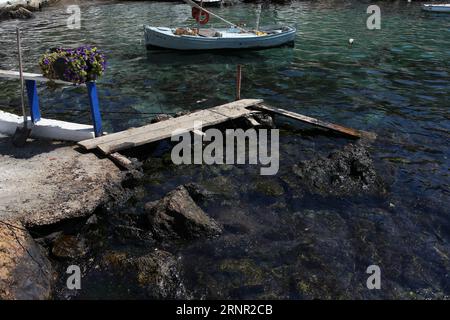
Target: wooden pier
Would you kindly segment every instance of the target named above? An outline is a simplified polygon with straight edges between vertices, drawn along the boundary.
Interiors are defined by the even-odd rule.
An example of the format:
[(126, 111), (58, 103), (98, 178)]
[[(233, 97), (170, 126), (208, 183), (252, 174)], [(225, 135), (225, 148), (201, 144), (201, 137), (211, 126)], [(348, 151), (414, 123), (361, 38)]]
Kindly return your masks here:
[(195, 122), (201, 122), (203, 127), (211, 126), (231, 120), (250, 115), (257, 112), (265, 112), (274, 113), (291, 118), (313, 125), (335, 131), (353, 138), (375, 138), (374, 134), (337, 125), (289, 111), (265, 105), (261, 99), (243, 99), (237, 101), (211, 108), (190, 113), (189, 114), (136, 128), (132, 128), (124, 131), (103, 136), (79, 142), (80, 146), (87, 150), (99, 149), (103, 154), (108, 155), (122, 150), (131, 148), (168, 138), (177, 130), (179, 132), (187, 132), (191, 131), (198, 134), (202, 134), (195, 126)]
[(184, 131), (195, 131), (195, 122), (201, 122), (203, 127), (215, 125), (230, 120), (236, 119), (256, 112), (258, 112), (247, 108), (262, 102), (262, 100), (256, 99), (244, 99), (241, 100), (204, 110), (197, 111), (189, 114), (136, 128), (132, 128), (127, 130), (80, 142), (77, 144), (88, 150), (97, 148), (106, 155), (114, 152), (169, 138), (175, 130)]

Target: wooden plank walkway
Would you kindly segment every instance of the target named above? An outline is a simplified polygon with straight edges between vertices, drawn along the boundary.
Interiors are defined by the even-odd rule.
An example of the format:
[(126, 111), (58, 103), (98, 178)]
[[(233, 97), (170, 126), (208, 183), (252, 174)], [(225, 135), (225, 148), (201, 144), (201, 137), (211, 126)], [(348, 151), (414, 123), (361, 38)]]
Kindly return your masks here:
[(317, 126), (335, 131), (350, 136), (354, 138), (365, 138), (373, 140), (377, 138), (375, 133), (358, 130), (354, 129), (331, 123), (307, 116), (279, 108), (277, 108), (263, 104), (258, 104), (255, 109), (268, 112), (273, 113), (307, 123), (312, 125)]
[(353, 138), (364, 138), (375, 139), (376, 135), (374, 133), (362, 131), (334, 124), (286, 110), (273, 107), (263, 104), (263, 100), (257, 99), (243, 99), (237, 101), (215, 107), (209, 109), (201, 110), (182, 116), (151, 124), (136, 128), (131, 128), (127, 130), (79, 142), (78, 144), (86, 150), (99, 149), (103, 154), (108, 155), (122, 150), (165, 139), (171, 137), (176, 130), (179, 132), (187, 132), (191, 131), (197, 134), (202, 134), (195, 126), (197, 122), (201, 122), (202, 127), (211, 126), (258, 112), (264, 111), (281, 115), (317, 126), (335, 131), (349, 136)]
[(182, 116), (151, 124), (136, 128), (132, 128), (121, 132), (115, 133), (100, 137), (79, 142), (78, 144), (87, 150), (91, 150), (97, 148), (103, 153), (107, 155), (122, 150), (153, 142), (171, 137), (175, 130), (185, 131), (191, 131), (195, 130), (194, 123), (202, 121), (202, 127), (210, 126), (225, 122), (229, 120), (235, 119), (257, 112), (247, 108), (263, 102), (261, 99), (243, 99), (237, 101), (208, 109), (198, 111)]

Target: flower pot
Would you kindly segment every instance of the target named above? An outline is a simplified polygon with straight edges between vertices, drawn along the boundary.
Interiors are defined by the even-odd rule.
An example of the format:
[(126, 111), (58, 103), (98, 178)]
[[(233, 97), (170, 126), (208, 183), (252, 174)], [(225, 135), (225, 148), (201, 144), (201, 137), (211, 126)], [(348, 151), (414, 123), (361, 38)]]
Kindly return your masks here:
[(53, 62), (52, 67), (54, 74), (58, 80), (69, 81), (71, 80), (66, 76), (68, 70), (65, 58), (58, 58), (57, 60)]
[(81, 47), (76, 49), (56, 48), (49, 49), (49, 52), (43, 55), (40, 61), (40, 66), (43, 74), (48, 78), (61, 80), (77, 84), (81, 84), (90, 81), (96, 81), (104, 72), (106, 64), (104, 55), (95, 48), (85, 47)]

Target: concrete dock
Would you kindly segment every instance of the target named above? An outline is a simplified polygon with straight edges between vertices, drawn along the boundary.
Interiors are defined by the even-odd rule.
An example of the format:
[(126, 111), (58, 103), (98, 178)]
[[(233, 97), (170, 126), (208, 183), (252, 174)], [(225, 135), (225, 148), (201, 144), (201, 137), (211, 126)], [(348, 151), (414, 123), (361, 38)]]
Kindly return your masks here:
[(109, 159), (99, 159), (95, 154), (78, 152), (73, 144), (40, 140), (29, 140), (24, 148), (17, 148), (12, 145), (10, 137), (0, 136), (0, 219), (6, 219), (10, 221), (19, 221), (26, 226), (46, 225), (58, 222), (64, 219), (79, 217), (92, 213), (95, 208), (108, 200), (108, 188), (120, 185), (122, 178), (120, 169)]

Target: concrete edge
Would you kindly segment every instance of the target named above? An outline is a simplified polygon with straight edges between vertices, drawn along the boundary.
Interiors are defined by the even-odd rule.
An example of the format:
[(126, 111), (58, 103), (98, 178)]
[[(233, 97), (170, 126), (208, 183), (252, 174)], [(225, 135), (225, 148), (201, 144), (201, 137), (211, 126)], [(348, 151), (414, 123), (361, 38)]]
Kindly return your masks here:
[[(28, 126), (32, 128), (31, 137), (38, 138), (78, 142), (84, 140), (91, 139), (95, 137), (93, 126), (57, 120), (43, 118), (35, 124), (32, 123), (30, 117), (28, 117)], [(22, 127), (23, 118), (14, 114), (2, 111), (0, 111), (0, 133), (7, 135), (13, 135), (17, 127)]]

